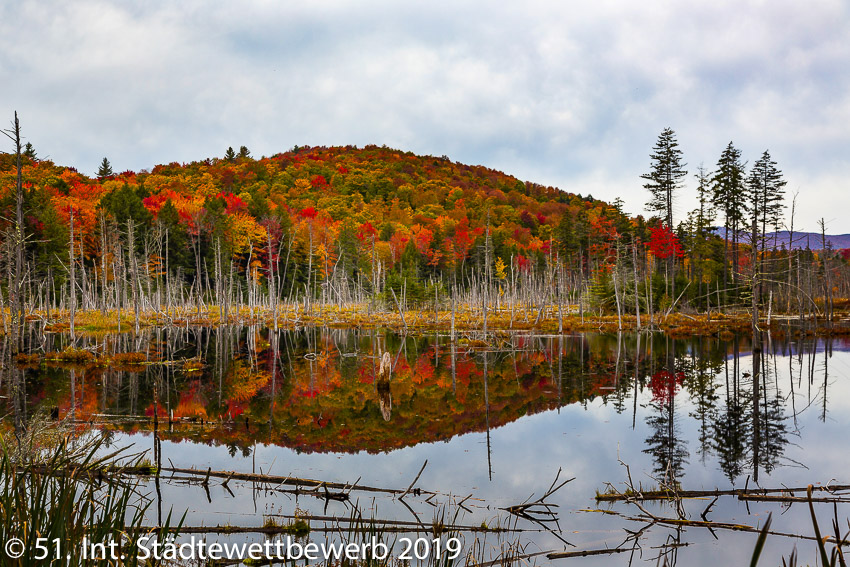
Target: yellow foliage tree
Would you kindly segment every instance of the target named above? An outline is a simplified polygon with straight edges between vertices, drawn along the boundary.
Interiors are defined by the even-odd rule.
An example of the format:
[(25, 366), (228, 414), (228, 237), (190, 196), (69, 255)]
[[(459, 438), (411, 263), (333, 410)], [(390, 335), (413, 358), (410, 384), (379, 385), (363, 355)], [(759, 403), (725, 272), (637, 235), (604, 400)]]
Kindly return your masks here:
[(248, 250), (249, 243), (253, 243), (255, 248), (260, 246), (264, 243), (267, 234), (266, 229), (258, 224), (253, 217), (245, 213), (237, 213), (231, 216), (231, 224), (228, 236), (231, 244), (235, 253), (242, 253)]
[(503, 261), (501, 257), (496, 257), (495, 265), (495, 269), (496, 275), (500, 280), (506, 280), (506, 265), (504, 261)]

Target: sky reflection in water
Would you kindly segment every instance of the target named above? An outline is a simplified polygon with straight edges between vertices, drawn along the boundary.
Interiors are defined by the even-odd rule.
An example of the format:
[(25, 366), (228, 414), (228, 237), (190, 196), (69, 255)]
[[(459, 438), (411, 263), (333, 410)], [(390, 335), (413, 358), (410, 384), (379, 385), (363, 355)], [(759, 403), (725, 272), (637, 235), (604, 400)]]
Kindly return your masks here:
[[(427, 458), (428, 464), (416, 486), (462, 497), (474, 493), (462, 523), (491, 525), (507, 515), (498, 509), (544, 493), (559, 469), (574, 480), (556, 494), (564, 537), (581, 549), (617, 546), (642, 524), (583, 510), (599, 507), (637, 516), (639, 510), (624, 504), (596, 504), (593, 496), (610, 482), (623, 490), (627, 463), (635, 482), (649, 488), (658, 476), (673, 476), (685, 489), (740, 488), (746, 484), (773, 487), (849, 481), (845, 475), (850, 357), (843, 342), (770, 338), (761, 369), (757, 419), (753, 412), (753, 358), (747, 340), (694, 339), (680, 342), (660, 336), (637, 336), (502, 337), (493, 349), (458, 344), (453, 357), (445, 337), (410, 338), (340, 330), (281, 333), (277, 343), (268, 331), (234, 329), (186, 335), (155, 334), (133, 345), (114, 338), (106, 349), (147, 351), (147, 359), (186, 359), (200, 355), (204, 367), (195, 370), (190, 363), (133, 367), (76, 365), (71, 390), (69, 366), (53, 364), (27, 370), (28, 415), (39, 405), (107, 425), (116, 443), (151, 448), (150, 425), (101, 416), (168, 416), (196, 420), (162, 432), (163, 465), (268, 473), (387, 487), (406, 488)], [(245, 484), (234, 488), (235, 498), (215, 484), (208, 503), (203, 488), (163, 485), (164, 508), (190, 509), (186, 524), (257, 525), (263, 513), (292, 513), (296, 507), (318, 514), (350, 515), (345, 504), (302, 496), (297, 499), (253, 492)], [(689, 566), (748, 561), (756, 536), (718, 531), (718, 542), (705, 529), (691, 528), (679, 535), (689, 546), (678, 549), (678, 560)], [(812, 533), (807, 510), (799, 503), (788, 509), (769, 503), (741, 503), (730, 497), (719, 499), (709, 518), (760, 526), (771, 511), (776, 531)], [(393, 499), (361, 494), (359, 504), (364, 514), (410, 521), (414, 515)], [(775, 564), (797, 544), (805, 561), (814, 556), (812, 547), (800, 541), (772, 537), (762, 564)], [(655, 565), (656, 546), (678, 536), (675, 530), (655, 526), (643, 535), (641, 559)], [(391, 412), (376, 386), (379, 353), (389, 351), (395, 365), (389, 388)], [(564, 546), (550, 534), (524, 534), (529, 549), (560, 549)], [(584, 565), (628, 565), (629, 553), (581, 559)], [(435, 510), (418, 497), (409, 504), (429, 524)], [(686, 512), (696, 520), (710, 500), (686, 502)], [(666, 505), (646, 504), (652, 512), (674, 518), (676, 512)], [(829, 524), (832, 506), (820, 505), (822, 529)], [(153, 404), (153, 383), (158, 381), (160, 400)]]

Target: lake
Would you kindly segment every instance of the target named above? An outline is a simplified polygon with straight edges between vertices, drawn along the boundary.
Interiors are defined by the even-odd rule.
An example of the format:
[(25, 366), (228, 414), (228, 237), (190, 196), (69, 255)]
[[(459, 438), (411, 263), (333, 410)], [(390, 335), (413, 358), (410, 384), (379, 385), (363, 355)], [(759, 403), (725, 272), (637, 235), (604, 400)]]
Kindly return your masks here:
[[(655, 489), (661, 483), (686, 490), (776, 488), (848, 483), (847, 434), (850, 428), (850, 356), (846, 340), (764, 336), (762, 355), (755, 357), (746, 337), (673, 339), (657, 334), (539, 336), (515, 332), (462, 338), (452, 345), (447, 335), (407, 337), (375, 330), (312, 328), (280, 332), (258, 327), (152, 329), (136, 337), (127, 334), (77, 339), (75, 356), (59, 355), (70, 342), (63, 334), (24, 337), (30, 357), (18, 357), (15, 373), (2, 375), (7, 429), (24, 426), (37, 415), (67, 420), (82, 434), (92, 430), (107, 437), (111, 446), (145, 450), (163, 467), (159, 480), (144, 479), (152, 525), (170, 510), (186, 515), (185, 526), (255, 526), (305, 517), (314, 529), (309, 539), (348, 538), (337, 529), (356, 516), (383, 520), (397, 538), (420, 523), (431, 530), (436, 517), (463, 527), (460, 537), (477, 558), (492, 560), (510, 551), (522, 554), (624, 547), (629, 552), (564, 560), (589, 565), (665, 564), (707, 565), (748, 563), (758, 535), (716, 528), (651, 524), (644, 515), (699, 520), (714, 496), (683, 500), (680, 507), (664, 502), (596, 502), (596, 492), (626, 491), (629, 473), (635, 489)], [(721, 495), (706, 514), (707, 520), (761, 527), (772, 513), (772, 531), (811, 536), (813, 529), (806, 503), (747, 501)], [(803, 563), (815, 561), (812, 542), (772, 534), (760, 564), (776, 565), (797, 546)], [(272, 483), (212, 477), (206, 485), (168, 468), (225, 471), (285, 477)], [(574, 479), (546, 498), (556, 516), (515, 516), (504, 509), (542, 497), (555, 480)], [(264, 541), (263, 534), (207, 534), (209, 541)], [(815, 504), (822, 531), (831, 533), (833, 504)], [(849, 514), (839, 505), (836, 513), (843, 526)], [(550, 562), (543, 554), (528, 561)], [(329, 483), (318, 488), (307, 479)]]

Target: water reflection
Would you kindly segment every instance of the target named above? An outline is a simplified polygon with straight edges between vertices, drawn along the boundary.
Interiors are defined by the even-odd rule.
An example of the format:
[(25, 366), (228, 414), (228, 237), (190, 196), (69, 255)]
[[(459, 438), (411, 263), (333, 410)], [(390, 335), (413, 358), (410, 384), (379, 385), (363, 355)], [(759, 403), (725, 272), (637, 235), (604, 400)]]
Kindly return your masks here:
[[(745, 338), (676, 340), (660, 335), (505, 336), (491, 342), (463, 341), (452, 343), (442, 336), (412, 337), (354, 330), (314, 329), (275, 332), (258, 328), (222, 328), (158, 329), (141, 336), (120, 335), (78, 340), (74, 351), (66, 350), (68, 337), (53, 335), (41, 340), (29, 336), (29, 354), (20, 355), (2, 378), (7, 393), (6, 402), (15, 427), (21, 427), (37, 411), (130, 433), (152, 429), (155, 416), (162, 439), (227, 445), (232, 453), (248, 455), (256, 443), (284, 446), (302, 452), (384, 452), (424, 443), (447, 440), (470, 431), (487, 433), (488, 469), (492, 477), (489, 431), (526, 416), (598, 399), (619, 413), (631, 413), (633, 429), (641, 417), (646, 425), (644, 452), (651, 456), (654, 477), (680, 484), (691, 458), (705, 464), (713, 458), (732, 485), (749, 473), (757, 483), (760, 471), (769, 473), (781, 463), (796, 422), (800, 389), (805, 389), (811, 403), (817, 357), (823, 358), (822, 419), (827, 415), (828, 356), (837, 343), (767, 339), (755, 347)], [(790, 381), (779, 387), (779, 356), (786, 356)], [(689, 445), (683, 424), (696, 425), (697, 435)]]
[[(608, 515), (580, 514), (578, 510), (598, 507), (592, 496), (609, 482), (621, 485), (624, 475), (619, 458), (631, 466), (636, 482), (682, 484), (686, 489), (743, 486), (800, 486), (841, 476), (848, 412), (846, 342), (837, 340), (798, 340), (766, 335), (759, 351), (747, 338), (678, 340), (647, 334), (552, 336), (510, 335), (451, 343), (446, 336), (406, 337), (369, 330), (309, 329), (276, 333), (265, 328), (157, 329), (139, 336), (122, 335), (79, 339), (71, 352), (65, 335), (26, 336), (24, 353), (8, 361), (0, 375), (0, 389), (7, 412), (4, 428), (24, 428), (34, 415), (75, 420), (81, 430), (99, 426), (117, 444), (152, 450), (154, 462), (206, 469), (266, 472), (350, 483), (362, 476), (361, 484), (406, 488), (428, 460), (419, 485), (444, 494), (474, 494), (481, 507), (471, 505), (467, 524), (494, 523), (494, 511), (544, 491), (560, 468), (577, 479), (557, 495), (570, 541), (584, 548), (615, 547), (623, 543), (623, 527), (636, 531), (642, 527)], [(162, 503), (191, 511), (188, 525), (262, 522), (259, 515), (309, 509), (316, 514), (349, 515), (341, 503), (290, 501), (258, 493), (251, 486), (191, 491), (164, 479), (161, 489), (156, 479), (157, 515), (162, 517)], [(681, 538), (689, 547), (668, 549), (686, 556), (687, 565), (736, 564), (747, 560), (754, 541), (723, 534), (717, 544), (711, 535), (692, 530)], [(779, 505), (749, 503), (749, 507), (732, 499), (716, 503), (712, 517), (755, 525)], [(801, 507), (773, 515), (776, 528), (791, 533), (811, 529), (807, 511)], [(408, 509), (389, 497), (378, 506), (383, 517), (417, 522)], [(645, 549), (663, 544), (669, 532), (659, 528), (641, 534)], [(562, 543), (541, 533), (528, 535), (540, 549), (555, 549)], [(407, 498), (409, 504), (426, 522), (432, 513), (429, 502)], [(689, 517), (698, 518), (706, 502), (685, 503)], [(589, 565), (612, 565), (611, 557), (582, 560)]]

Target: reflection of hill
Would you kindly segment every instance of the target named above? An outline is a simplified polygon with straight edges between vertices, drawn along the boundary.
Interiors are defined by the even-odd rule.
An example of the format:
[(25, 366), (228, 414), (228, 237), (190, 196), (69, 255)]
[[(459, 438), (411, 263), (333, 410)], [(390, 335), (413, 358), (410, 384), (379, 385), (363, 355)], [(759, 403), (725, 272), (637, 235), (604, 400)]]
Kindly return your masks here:
[[(273, 410), (267, 391), (241, 409), (242, 413), (228, 421), (206, 425), (182, 424), (161, 433), (164, 439), (244, 446), (257, 442), (281, 445), (305, 452), (384, 452), (425, 442), (446, 441), (457, 435), (486, 430), (487, 414), (484, 398), (484, 380), (482, 367), (468, 359), (456, 362), (455, 383), (453, 388), (449, 358), (445, 356), (437, 370), (419, 361), (412, 369), (402, 360), (390, 386), (393, 401), (390, 422), (382, 417), (376, 386), (368, 380), (349, 378), (327, 391), (299, 390), (297, 383), (289, 395), (276, 396)], [(512, 365), (488, 371), (489, 424), (496, 428), (525, 416), (559, 407), (558, 386), (553, 381), (548, 366), (527, 364), (520, 365), (524, 373), (516, 378)], [(576, 401), (578, 393), (563, 389), (560, 405)], [(323, 377), (315, 376), (317, 386)]]
[[(510, 423), (523, 416), (611, 393), (612, 350), (605, 348), (602, 354), (581, 351), (588, 345), (577, 341), (563, 343), (560, 358), (554, 342), (518, 336), (515, 352), (488, 352), (486, 405), (483, 352), (456, 351), (425, 338), (408, 338), (403, 345), (395, 336), (381, 337), (381, 351), (389, 349), (394, 366), (388, 388), (376, 382), (376, 361), (371, 336), (354, 333), (281, 336), (277, 357), (271, 344), (241, 331), (223, 331), (224, 337), (213, 336), (202, 364), (177, 364), (171, 372), (161, 366), (140, 367), (141, 372), (119, 371), (97, 363), (73, 365), (74, 373), (57, 361), (27, 370), (29, 401), (84, 420), (131, 432), (151, 429), (155, 412), (159, 417), (163, 438), (246, 447), (256, 442), (277, 444), (308, 452), (382, 452), (426, 442), (433, 442)], [(166, 425), (170, 414), (176, 420), (170, 431)], [(359, 357), (343, 356), (343, 352), (361, 352)]]
[[(151, 430), (153, 415), (158, 415), (163, 438), (244, 447), (257, 443), (276, 444), (307, 452), (382, 452), (426, 442), (433, 442), (508, 424), (524, 416), (601, 397), (605, 403), (613, 402), (620, 412), (625, 408), (624, 399), (636, 390), (633, 378), (640, 375), (639, 387), (643, 389), (646, 377), (695, 350), (713, 349), (713, 357), (721, 361), (727, 347), (709, 340), (691, 343), (659, 337), (643, 342), (636, 360), (634, 337), (618, 340), (615, 335), (551, 338), (515, 336), (511, 351), (488, 352), (486, 394), (484, 372), (484, 353), (452, 349), (431, 339), (364, 334), (353, 331), (308, 331), (281, 333), (277, 338), (244, 329), (226, 328), (203, 334), (203, 351), (186, 335), (169, 345), (157, 344), (160, 353), (190, 350), (199, 356), (177, 364), (140, 366), (132, 371), (93, 363), (70, 366), (44, 362), (24, 370), (29, 415), (40, 406), (83, 420), (130, 432)], [(376, 383), (379, 363), (386, 351), (394, 363), (389, 385)], [(175, 419), (172, 428), (167, 427), (168, 415)]]

